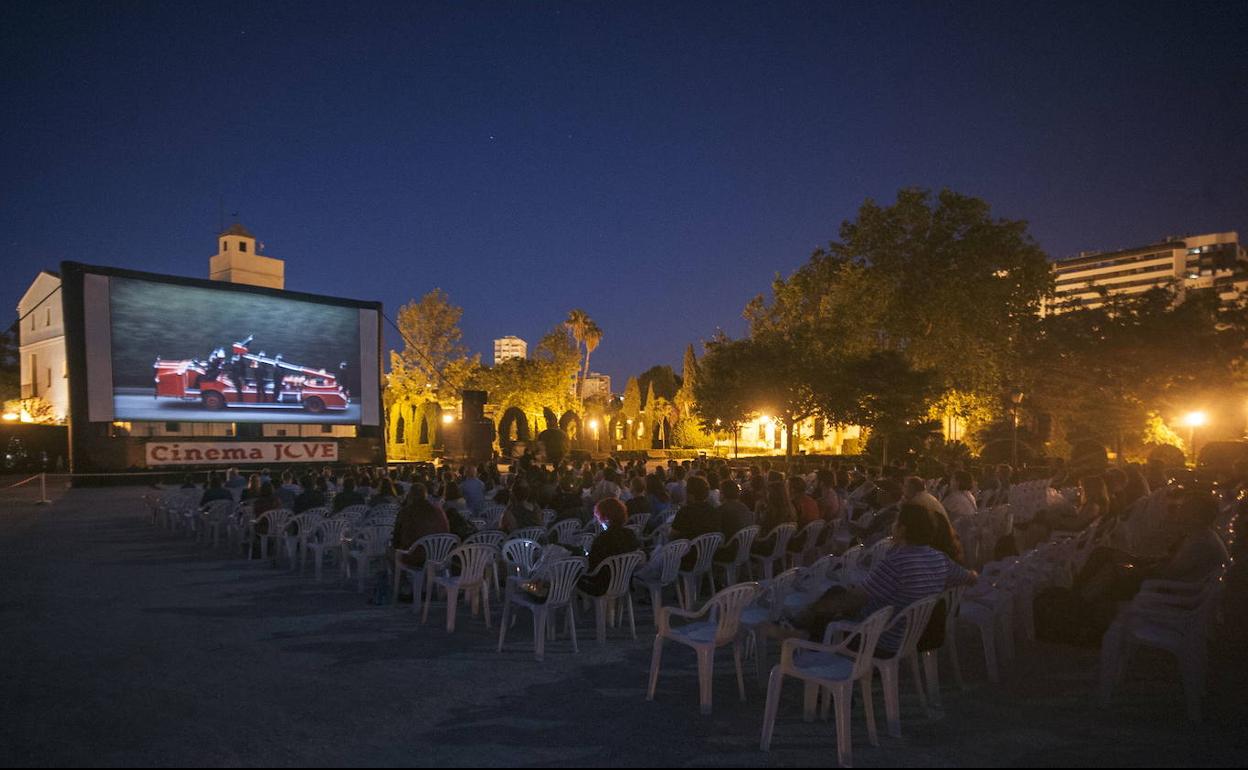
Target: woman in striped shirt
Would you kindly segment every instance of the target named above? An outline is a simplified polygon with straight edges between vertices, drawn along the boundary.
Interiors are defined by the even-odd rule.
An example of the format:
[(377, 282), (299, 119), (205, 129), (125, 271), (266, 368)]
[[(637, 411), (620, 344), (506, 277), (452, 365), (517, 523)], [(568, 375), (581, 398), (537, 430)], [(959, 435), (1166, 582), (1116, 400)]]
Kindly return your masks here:
[[(938, 532), (934, 514), (922, 506), (906, 504), (899, 511), (893, 535), (895, 545), (889, 549), (860, 586), (840, 590), (832, 589), (794, 622), (819, 639), (829, 622), (845, 619), (863, 620), (884, 607), (891, 606), (898, 612), (916, 601), (930, 597), (955, 586), (975, 584), (978, 574), (960, 566), (946, 554), (936, 548)], [(878, 650), (890, 653), (897, 650), (905, 631), (904, 627), (895, 627), (882, 636), (878, 644)]]

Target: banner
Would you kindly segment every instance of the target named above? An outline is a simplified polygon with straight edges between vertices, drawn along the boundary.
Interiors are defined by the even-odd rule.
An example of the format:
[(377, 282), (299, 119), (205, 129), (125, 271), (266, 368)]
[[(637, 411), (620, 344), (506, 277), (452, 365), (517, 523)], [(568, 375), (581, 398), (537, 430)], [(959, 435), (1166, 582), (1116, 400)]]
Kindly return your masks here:
[(338, 460), (338, 444), (334, 442), (275, 442), (186, 442), (182, 443), (150, 442), (145, 445), (147, 466), (224, 464), (243, 464), (334, 462)]

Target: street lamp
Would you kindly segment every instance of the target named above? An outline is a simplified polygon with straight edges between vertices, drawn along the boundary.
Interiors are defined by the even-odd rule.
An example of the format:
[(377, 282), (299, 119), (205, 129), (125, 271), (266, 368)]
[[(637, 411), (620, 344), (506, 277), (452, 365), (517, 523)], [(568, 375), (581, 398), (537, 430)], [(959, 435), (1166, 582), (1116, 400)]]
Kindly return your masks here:
[(1202, 411), (1193, 411), (1184, 416), (1183, 423), (1189, 428), (1189, 446), (1191, 450), (1193, 465), (1197, 459), (1195, 439), (1196, 429), (1205, 426), (1208, 421), (1208, 415)]

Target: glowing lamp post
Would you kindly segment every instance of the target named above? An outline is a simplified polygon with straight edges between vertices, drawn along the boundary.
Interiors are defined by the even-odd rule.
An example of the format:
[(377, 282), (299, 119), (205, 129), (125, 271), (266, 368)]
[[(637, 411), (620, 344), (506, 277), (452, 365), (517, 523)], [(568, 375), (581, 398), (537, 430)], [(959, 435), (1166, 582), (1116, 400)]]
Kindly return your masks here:
[(590, 419), (588, 425), (593, 433), (596, 451), (601, 451), (599, 428), (599, 424), (597, 419)]
[(1205, 426), (1208, 421), (1208, 415), (1202, 411), (1193, 411), (1184, 416), (1183, 420), (1183, 424), (1187, 426), (1189, 430), (1189, 446), (1191, 450), (1193, 464), (1197, 459), (1195, 439), (1196, 429)]

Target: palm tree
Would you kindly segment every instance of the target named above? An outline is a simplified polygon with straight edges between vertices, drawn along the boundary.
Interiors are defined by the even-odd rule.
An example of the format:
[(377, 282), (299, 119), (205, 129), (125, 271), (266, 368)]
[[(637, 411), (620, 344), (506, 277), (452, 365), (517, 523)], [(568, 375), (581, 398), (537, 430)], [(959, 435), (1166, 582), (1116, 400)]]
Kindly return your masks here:
[(564, 323), (576, 341), (579, 347), (583, 344), (585, 348), (585, 356), (582, 370), (578, 375), (576, 390), (576, 394), (578, 401), (582, 400), (583, 381), (588, 377), (590, 356), (599, 344), (604, 333), (583, 309), (572, 309)]

